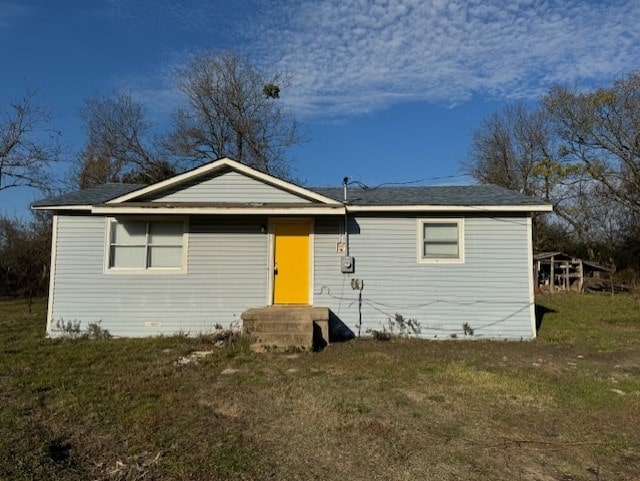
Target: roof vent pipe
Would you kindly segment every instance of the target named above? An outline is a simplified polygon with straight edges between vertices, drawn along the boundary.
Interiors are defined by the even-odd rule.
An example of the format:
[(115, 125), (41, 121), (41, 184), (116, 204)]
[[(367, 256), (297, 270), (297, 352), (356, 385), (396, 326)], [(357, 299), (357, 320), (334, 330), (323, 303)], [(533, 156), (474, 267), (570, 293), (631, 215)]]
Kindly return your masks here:
[(348, 177), (344, 177), (343, 180), (343, 199), (344, 203), (347, 203), (348, 200), (347, 195), (347, 188), (349, 179)]

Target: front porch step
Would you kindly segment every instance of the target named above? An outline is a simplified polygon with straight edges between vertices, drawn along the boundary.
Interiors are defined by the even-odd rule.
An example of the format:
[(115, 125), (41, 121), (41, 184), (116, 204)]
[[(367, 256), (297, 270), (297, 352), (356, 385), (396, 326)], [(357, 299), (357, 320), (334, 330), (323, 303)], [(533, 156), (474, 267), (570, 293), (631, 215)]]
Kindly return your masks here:
[[(286, 321), (254, 320), (251, 326), (251, 332), (255, 334), (258, 333), (262, 333), (266, 332), (276, 334), (306, 334), (310, 331), (309, 327), (310, 321), (306, 320), (300, 321)], [(247, 326), (245, 322), (245, 330), (247, 330)]]
[(307, 333), (301, 334), (277, 333), (263, 333), (257, 334), (254, 332), (251, 334), (252, 338), (252, 344), (256, 344), (265, 347), (269, 346), (280, 347), (301, 347), (308, 348), (312, 347), (313, 340), (312, 335)]
[(252, 337), (252, 348), (261, 349), (270, 347), (316, 349), (327, 346), (329, 338), (329, 309), (324, 307), (310, 306), (267, 306), (269, 307), (247, 309), (241, 316), (244, 331)]

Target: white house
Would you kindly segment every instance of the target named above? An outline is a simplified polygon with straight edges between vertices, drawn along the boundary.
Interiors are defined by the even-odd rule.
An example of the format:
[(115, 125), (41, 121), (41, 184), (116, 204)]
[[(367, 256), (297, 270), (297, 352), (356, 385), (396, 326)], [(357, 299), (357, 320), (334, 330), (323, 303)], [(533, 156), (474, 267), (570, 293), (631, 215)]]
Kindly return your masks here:
[(47, 335), (58, 336), (60, 321), (98, 322), (116, 336), (143, 336), (184, 332), (197, 333), (209, 331), (217, 324), (241, 323), (241, 313), (250, 308), (277, 305), (321, 306), (330, 309), (331, 330), (352, 336), (384, 328), (397, 314), (417, 321), (416, 336), (443, 339), (454, 337), (529, 339), (536, 337), (532, 264), (532, 212), (550, 211), (552, 207), (538, 200), (494, 186), (398, 187), (365, 190), (360, 188), (302, 188), (225, 158), (153, 185), (109, 184), (36, 202), (31, 207), (53, 212), (53, 237)]

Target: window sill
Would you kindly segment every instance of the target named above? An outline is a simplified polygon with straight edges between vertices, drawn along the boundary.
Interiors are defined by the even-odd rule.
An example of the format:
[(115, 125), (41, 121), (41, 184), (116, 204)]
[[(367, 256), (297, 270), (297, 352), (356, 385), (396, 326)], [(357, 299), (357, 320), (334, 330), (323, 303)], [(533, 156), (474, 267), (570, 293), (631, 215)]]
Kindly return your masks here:
[(419, 264), (429, 264), (433, 265), (448, 264), (463, 264), (465, 263), (464, 259), (458, 258), (452, 259), (454, 258), (421, 258), (417, 260)]
[(104, 269), (104, 274), (113, 275), (140, 275), (144, 276), (149, 275), (182, 275), (187, 274), (187, 268), (152, 268), (146, 269), (130, 268), (110, 268), (105, 270)]

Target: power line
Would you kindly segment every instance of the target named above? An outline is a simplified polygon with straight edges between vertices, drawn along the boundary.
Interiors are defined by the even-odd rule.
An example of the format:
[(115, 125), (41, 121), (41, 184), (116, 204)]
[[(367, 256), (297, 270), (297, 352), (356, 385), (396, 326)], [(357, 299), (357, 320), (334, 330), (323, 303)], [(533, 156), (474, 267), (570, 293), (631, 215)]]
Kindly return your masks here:
[(458, 178), (469, 177), (465, 174), (455, 174), (457, 175), (452, 175), (432, 177), (423, 178), (404, 182), (386, 182), (372, 186), (368, 186), (368, 185), (358, 180), (354, 180), (347, 183), (347, 185), (357, 185), (364, 190), (370, 191), (386, 186), (398, 186), (415, 184), (430, 181), (445, 180), (449, 179)]

